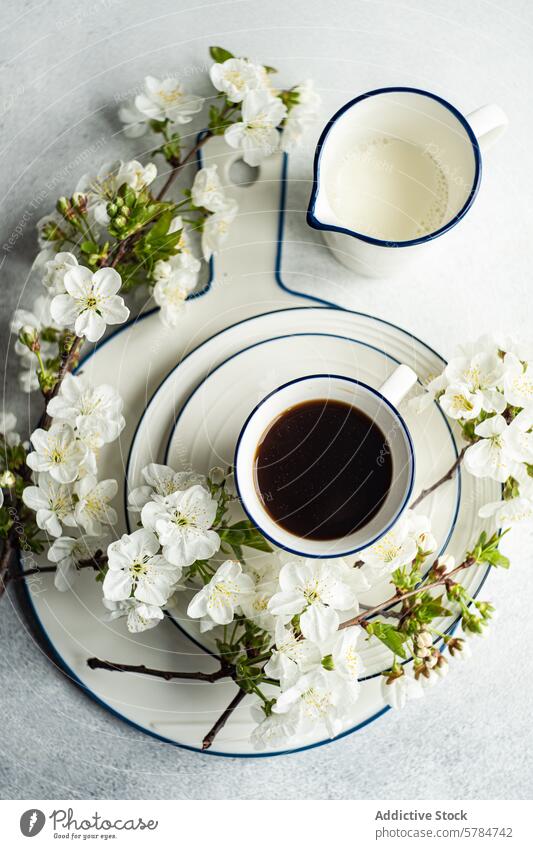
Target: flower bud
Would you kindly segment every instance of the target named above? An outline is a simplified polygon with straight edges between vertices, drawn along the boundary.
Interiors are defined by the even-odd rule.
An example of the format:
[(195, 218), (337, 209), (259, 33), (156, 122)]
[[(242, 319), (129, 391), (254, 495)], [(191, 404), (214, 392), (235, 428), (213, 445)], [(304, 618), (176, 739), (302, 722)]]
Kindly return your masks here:
[(114, 219), (114, 225), (118, 228), (120, 229), (126, 226), (127, 222), (126, 218), (124, 216), (120, 215)]
[(111, 202), (107, 204), (106, 210), (111, 219), (112, 218), (117, 214), (118, 208), (116, 203), (112, 202)]
[(79, 192), (75, 192), (72, 198), (73, 207), (82, 214), (85, 214), (87, 210), (87, 198), (83, 193)]
[(54, 222), (47, 222), (43, 227), (41, 231), (41, 236), (44, 240), (49, 241), (58, 241), (64, 238), (65, 234), (58, 225)]
[(19, 338), (20, 342), (34, 352), (40, 349), (39, 339), (37, 331), (32, 325), (24, 325), (19, 332)]
[(0, 476), (0, 487), (4, 488), (4, 487), (8, 488), (14, 486), (16, 482), (16, 478), (14, 474), (9, 470), (5, 470)]
[(214, 485), (220, 485), (223, 483), (225, 476), (224, 470), (220, 467), (216, 466), (211, 469), (209, 473), (209, 477), (211, 481)]

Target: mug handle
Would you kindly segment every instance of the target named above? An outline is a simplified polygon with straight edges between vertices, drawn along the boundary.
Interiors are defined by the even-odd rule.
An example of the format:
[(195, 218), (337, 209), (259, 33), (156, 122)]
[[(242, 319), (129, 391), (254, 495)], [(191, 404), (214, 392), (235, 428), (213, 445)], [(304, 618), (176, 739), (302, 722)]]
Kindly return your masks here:
[(484, 152), (490, 148), (501, 136), (509, 124), (507, 116), (501, 107), (495, 104), (487, 104), (475, 110), (466, 116), (467, 120), (471, 127), (477, 139), (481, 151)]
[(389, 401), (395, 406), (399, 404), (418, 380), (417, 375), (411, 368), (403, 364), (398, 366), (385, 382), (380, 386), (378, 391)]

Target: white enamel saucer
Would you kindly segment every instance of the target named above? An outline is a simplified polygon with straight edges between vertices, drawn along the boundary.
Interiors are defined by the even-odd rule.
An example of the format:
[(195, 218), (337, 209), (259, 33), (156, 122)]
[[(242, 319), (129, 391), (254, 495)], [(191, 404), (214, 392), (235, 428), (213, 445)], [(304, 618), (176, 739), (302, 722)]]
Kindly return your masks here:
[[(258, 402), (278, 386), (297, 377), (329, 371), (359, 380), (371, 386), (380, 386), (398, 365), (397, 359), (372, 345), (349, 338), (319, 333), (298, 333), (262, 341), (233, 355), (215, 368), (193, 392), (180, 411), (166, 448), (164, 462), (175, 468), (192, 468), (204, 474), (215, 465), (226, 467), (231, 466), (239, 433), (248, 415)], [(402, 414), (413, 438), (417, 469), (434, 468), (437, 477), (446, 472), (456, 459), (456, 443), (445, 417), (435, 404), (423, 418), (410, 411), (408, 404), (402, 404)], [(461, 480), (458, 475), (453, 483), (435, 496), (429, 508), (439, 552), (443, 552), (453, 531), (459, 507)], [(215, 650), (213, 631), (201, 636), (196, 622), (185, 615), (191, 593), (179, 593), (177, 605), (169, 612), (184, 631), (206, 650)], [(361, 651), (367, 676), (378, 674), (391, 665), (391, 655), (378, 640), (370, 640)], [(391, 588), (387, 579), (381, 579), (359, 598), (361, 603), (372, 606), (391, 597)], [(259, 563), (272, 556), (248, 550), (245, 557), (250, 564)], [(236, 521), (246, 517), (240, 505), (236, 505), (231, 519)], [(421, 489), (415, 479), (415, 492)], [(446, 629), (451, 623), (438, 623)]]

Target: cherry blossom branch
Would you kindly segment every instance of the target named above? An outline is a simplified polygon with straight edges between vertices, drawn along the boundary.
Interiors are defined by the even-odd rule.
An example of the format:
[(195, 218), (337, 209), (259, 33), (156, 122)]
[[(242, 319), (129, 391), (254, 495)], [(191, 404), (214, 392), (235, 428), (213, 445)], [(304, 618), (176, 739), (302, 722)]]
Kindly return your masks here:
[(203, 739), (201, 749), (205, 751), (210, 748), (216, 736), (224, 726), (235, 710), (244, 698), (246, 694), (241, 688), (228, 706), (220, 716), (210, 730)]
[[(62, 357), (58, 374), (57, 380), (52, 390), (49, 394), (45, 394), (45, 398), (47, 405), (49, 401), (56, 397), (59, 392), (63, 380), (66, 374), (71, 371), (74, 366), (84, 340), (84, 337), (75, 336), (69, 349), (64, 351)], [(41, 419), (40, 426), (44, 429), (49, 429), (51, 422), (51, 418), (45, 410)]]
[(463, 461), (465, 453), (469, 445), (465, 445), (461, 451), (453, 464), (444, 475), (428, 488), (423, 490), (417, 498), (410, 504), (410, 509), (414, 509), (427, 497), (443, 484), (451, 479)]
[(434, 588), (445, 585), (458, 573), (472, 566), (477, 562), (475, 556), (468, 556), (463, 562), (448, 572), (443, 573), (442, 577), (435, 581), (405, 592), (398, 592), (385, 601), (371, 608), (365, 610), (357, 616), (340, 624), (338, 630), (342, 630), (355, 625), (363, 624), (365, 620), (377, 614), (382, 612), (388, 607), (392, 605), (396, 605), (411, 597)]
[[(93, 557), (75, 564), (77, 569), (91, 568), (95, 571), (100, 571), (102, 567), (107, 561), (107, 556), (100, 551), (97, 551)], [(35, 574), (46, 573), (55, 573), (57, 569), (57, 566), (49, 566), (35, 567), (21, 572), (17, 575), (13, 576), (10, 580), (22, 580)]]
[(187, 153), (185, 157), (176, 164), (171, 170), (166, 180), (156, 198), (157, 200), (161, 200), (169, 189), (178, 175), (185, 165), (189, 164), (196, 154), (213, 135), (212, 131), (208, 130), (206, 132)]
[(188, 680), (196, 680), (204, 682), (213, 683), (223, 678), (233, 677), (233, 673), (230, 667), (223, 665), (217, 670), (211, 673), (207, 673), (199, 671), (195, 672), (180, 672), (176, 671), (155, 669), (144, 665), (134, 665), (114, 663), (95, 657), (87, 659), (87, 664), (92, 670), (99, 669), (115, 672), (127, 672), (141, 674), (164, 679), (168, 681), (173, 679)]

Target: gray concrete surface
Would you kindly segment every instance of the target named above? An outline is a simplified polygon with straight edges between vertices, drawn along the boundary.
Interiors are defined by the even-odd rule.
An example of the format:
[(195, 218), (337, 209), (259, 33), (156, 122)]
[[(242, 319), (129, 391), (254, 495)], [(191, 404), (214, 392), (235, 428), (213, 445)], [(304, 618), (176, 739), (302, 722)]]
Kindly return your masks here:
[[(195, 90), (209, 92), (205, 71), (208, 44), (218, 43), (281, 68), (285, 83), (312, 75), (321, 91), (326, 115), (354, 94), (379, 85), (415, 85), (439, 92), (468, 111), (483, 102), (498, 101), (509, 114), (512, 127), (487, 166), (481, 201), (473, 214), (471, 229), (457, 238), (454, 263), (441, 256), (435, 269), (440, 288), (434, 295), (421, 288), (419, 307), (412, 288), (379, 290), (366, 283), (359, 288), (358, 308), (396, 320), (449, 355), (458, 336), (500, 324), (506, 332), (530, 334), (531, 300), (531, 110), (529, 99), (533, 10), (526, 0), (487, 1), (387, 0), (293, 0), (208, 2), (113, 0), (40, 2), (7, 0), (2, 4), (0, 100), (1, 310), (5, 403), (25, 422), (37, 416), (38, 400), (17, 393), (12, 352), (7, 353), (9, 315), (19, 303), (28, 304), (36, 284), (27, 277), (35, 248), (34, 224), (62, 192), (72, 190), (79, 174), (108, 155), (142, 153), (144, 142), (124, 140), (115, 116), (117, 102), (136, 88), (146, 73), (185, 72)], [(475, 663), (461, 666), (428, 698), (401, 713), (390, 714), (354, 736), (324, 748), (291, 757), (257, 761), (225, 760), (184, 752), (146, 737), (105, 713), (59, 673), (36, 644), (12, 594), (0, 602), (0, 794), (5, 798), (224, 798), (525, 799), (533, 793), (531, 704), (533, 591), (530, 556), (518, 569), (491, 577), (488, 592), (502, 611), (491, 638), (478, 644)], [(21, 229), (11, 250), (1, 247)], [(458, 315), (454, 293), (461, 294), (463, 309)]]

